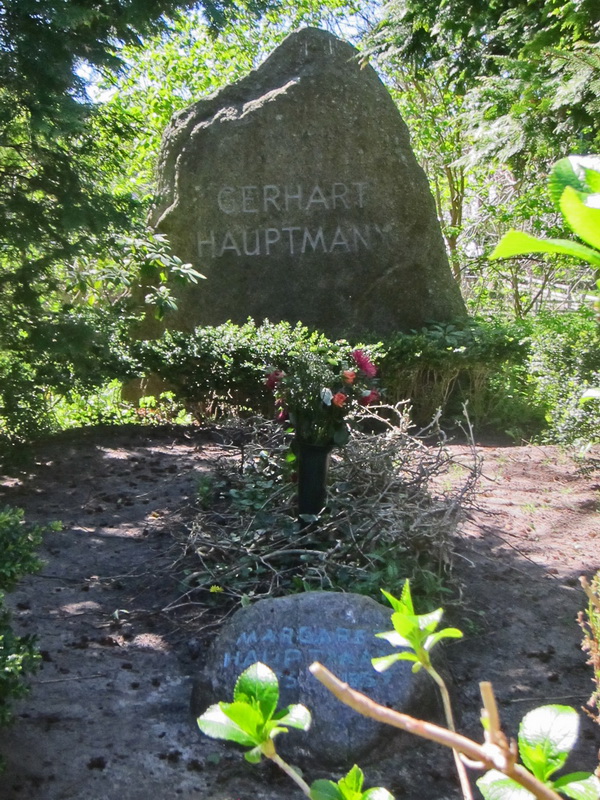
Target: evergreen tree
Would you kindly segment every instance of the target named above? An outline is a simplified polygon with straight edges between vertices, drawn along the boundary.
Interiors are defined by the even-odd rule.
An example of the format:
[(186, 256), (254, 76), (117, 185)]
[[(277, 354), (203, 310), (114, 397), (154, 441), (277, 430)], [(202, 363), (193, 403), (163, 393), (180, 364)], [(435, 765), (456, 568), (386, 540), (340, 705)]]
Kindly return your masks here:
[[(0, 0), (0, 436), (9, 427), (17, 439), (40, 426), (41, 407), (47, 387), (72, 387), (79, 364), (83, 364), (84, 377), (90, 378), (94, 370), (91, 359), (90, 328), (80, 320), (66, 319), (61, 304), (59, 267), (83, 252), (93, 251), (112, 230), (126, 229), (135, 215), (136, 199), (112, 190), (131, 127), (127, 114), (99, 115), (84, 78), (94, 71), (119, 71), (122, 47), (143, 44), (144, 37), (168, 28), (172, 18), (194, 5), (202, 7), (211, 30), (215, 33), (236, 11), (236, 0), (202, 0), (201, 4), (187, 0)], [(245, 5), (258, 14), (269, 0), (249, 0)], [(110, 139), (111, 148), (102, 146)]]

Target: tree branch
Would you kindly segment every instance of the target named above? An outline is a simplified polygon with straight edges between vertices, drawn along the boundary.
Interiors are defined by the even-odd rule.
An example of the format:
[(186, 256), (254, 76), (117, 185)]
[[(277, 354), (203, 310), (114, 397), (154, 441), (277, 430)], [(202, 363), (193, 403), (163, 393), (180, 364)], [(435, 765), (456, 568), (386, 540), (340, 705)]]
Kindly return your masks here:
[(537, 779), (523, 767), (514, 763), (515, 754), (512, 748), (505, 748), (492, 742), (479, 744), (462, 735), (433, 724), (380, 705), (361, 693), (354, 690), (319, 663), (315, 661), (309, 668), (310, 672), (339, 700), (363, 715), (421, 737), (436, 742), (466, 755), (470, 760), (479, 762), (487, 769), (496, 769), (514, 780), (534, 795), (539, 800), (562, 800), (558, 794)]

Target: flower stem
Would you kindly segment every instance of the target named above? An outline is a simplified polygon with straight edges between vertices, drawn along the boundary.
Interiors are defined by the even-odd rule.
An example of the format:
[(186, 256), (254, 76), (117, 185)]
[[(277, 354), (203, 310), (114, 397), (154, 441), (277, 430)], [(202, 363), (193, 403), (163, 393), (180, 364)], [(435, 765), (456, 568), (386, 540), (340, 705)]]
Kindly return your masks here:
[(510, 750), (491, 743), (482, 745), (458, 733), (380, 705), (366, 696), (352, 689), (319, 663), (315, 662), (309, 668), (310, 672), (330, 691), (342, 702), (365, 716), (446, 746), (463, 754), (473, 761), (480, 762), (481, 769), (497, 769), (513, 779), (540, 800), (563, 800), (559, 795), (520, 765), (515, 763), (515, 755)]
[(276, 764), (296, 783), (306, 796), (310, 798), (310, 788), (306, 782), (302, 778), (295, 769), (286, 762), (275, 752), (268, 757)]
[[(431, 665), (425, 669), (438, 686), (442, 699), (446, 723), (450, 731), (455, 731), (455, 727), (453, 714), (450, 697), (446, 684), (440, 674)], [(457, 772), (459, 779), (464, 800), (473, 800), (472, 790), (466, 769), (458, 750), (453, 749), (453, 753)]]

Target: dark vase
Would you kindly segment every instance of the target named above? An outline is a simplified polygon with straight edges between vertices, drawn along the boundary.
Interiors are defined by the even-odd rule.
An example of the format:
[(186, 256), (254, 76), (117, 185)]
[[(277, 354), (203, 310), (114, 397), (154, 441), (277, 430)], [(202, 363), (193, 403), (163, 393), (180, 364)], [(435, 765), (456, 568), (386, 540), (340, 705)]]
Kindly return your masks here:
[(297, 457), (298, 469), (298, 510), (299, 516), (306, 515), (318, 515), (325, 505), (327, 481), (330, 455), (333, 445), (322, 445), (309, 443), (296, 439), (292, 447)]

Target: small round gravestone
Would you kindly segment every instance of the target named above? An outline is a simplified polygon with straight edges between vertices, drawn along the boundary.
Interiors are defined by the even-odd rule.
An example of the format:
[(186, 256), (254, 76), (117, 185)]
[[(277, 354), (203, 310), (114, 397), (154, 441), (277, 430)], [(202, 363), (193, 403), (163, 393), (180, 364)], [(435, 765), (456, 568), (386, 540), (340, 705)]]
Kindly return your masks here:
[(196, 680), (192, 701), (192, 710), (196, 718), (217, 700), (230, 702), (237, 677), (252, 664), (259, 661), (268, 665), (278, 676), (280, 688), (280, 707), (301, 702), (311, 711), (313, 721), (309, 733), (292, 730), (279, 736), (276, 743), (279, 750), (293, 759), (310, 759), (326, 764), (349, 765), (371, 751), (392, 733), (392, 729), (363, 716), (341, 703), (312, 676), (307, 667), (316, 660), (320, 662), (353, 688), (366, 694), (379, 703), (408, 713), (421, 706), (426, 695), (433, 695), (430, 679), (422, 673), (412, 674), (410, 662), (400, 661), (381, 675), (372, 668), (371, 658), (394, 652), (394, 647), (374, 634), (392, 629), (391, 610), (362, 595), (330, 592), (308, 592), (281, 598), (264, 600), (249, 607), (240, 609), (224, 627), (212, 645), (203, 673)]

